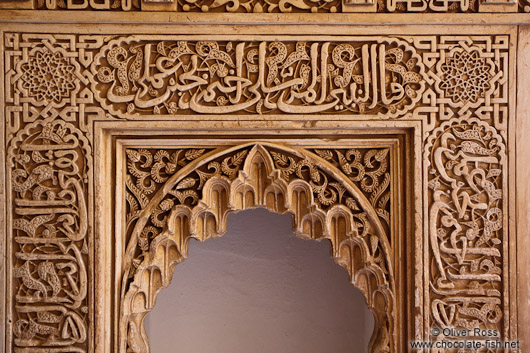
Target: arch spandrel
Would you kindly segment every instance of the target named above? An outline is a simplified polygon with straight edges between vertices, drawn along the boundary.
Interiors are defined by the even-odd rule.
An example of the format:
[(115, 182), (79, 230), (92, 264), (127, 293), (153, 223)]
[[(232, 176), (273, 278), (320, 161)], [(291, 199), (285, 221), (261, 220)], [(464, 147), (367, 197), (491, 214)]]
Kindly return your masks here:
[[(376, 211), (359, 188), (339, 170), (319, 156), (300, 148), (262, 142), (245, 144), (206, 153), (170, 177), (159, 189), (145, 210), (140, 218), (155, 217), (155, 225), (162, 225), (159, 234), (141, 237), (145, 230), (156, 231), (146, 221), (136, 223), (127, 247), (123, 285), (120, 330), (120, 347), (131, 352), (147, 352), (148, 345), (143, 326), (144, 317), (153, 309), (158, 291), (169, 285), (175, 266), (186, 258), (189, 239), (194, 238), (202, 241), (225, 234), (228, 213), (260, 207), (279, 213), (290, 213), (293, 217), (293, 231), (298, 237), (330, 240), (333, 260), (348, 271), (352, 284), (361, 289), (369, 307), (374, 313), (377, 323), (371, 346), (372, 353), (384, 349), (394, 352), (396, 348), (393, 340), (395, 295), (392, 258), (392, 249)], [(164, 219), (157, 210), (163, 210)]]

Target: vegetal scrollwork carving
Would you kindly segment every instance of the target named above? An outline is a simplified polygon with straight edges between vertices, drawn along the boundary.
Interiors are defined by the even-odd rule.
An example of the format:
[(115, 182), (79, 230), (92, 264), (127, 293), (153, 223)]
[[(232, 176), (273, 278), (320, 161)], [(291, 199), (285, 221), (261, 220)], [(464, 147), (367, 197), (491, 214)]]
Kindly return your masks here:
[[(158, 291), (169, 285), (174, 267), (188, 256), (187, 249), (189, 239), (194, 238), (201, 240), (221, 236), (226, 230), (227, 215), (231, 212), (258, 207), (265, 207), (273, 211), (293, 214), (293, 229), (296, 235), (305, 238), (330, 240), (334, 260), (348, 270), (352, 283), (361, 289), (378, 323), (370, 351), (395, 351), (393, 331), (396, 327), (392, 313), (395, 295), (390, 244), (377, 212), (361, 191), (332, 164), (305, 150), (293, 150), (282, 146), (263, 143), (242, 145), (210, 151), (188, 164), (186, 170), (177, 171), (165, 181), (164, 185), (140, 212), (128, 242), (124, 268), (120, 330), (122, 337), (120, 344), (123, 349), (135, 352), (148, 352), (143, 325), (144, 316), (152, 309)], [(385, 163), (387, 150), (370, 150), (364, 155), (369, 168), (374, 157), (381, 165)], [(160, 150), (154, 154), (170, 156), (180, 152)], [(129, 151), (127, 156), (146, 156), (145, 151)]]
[[(153, 152), (145, 149), (135, 150), (130, 149), (126, 151), (127, 157), (127, 167), (126, 184), (127, 190), (126, 197), (128, 208), (126, 221), (128, 226), (137, 219), (139, 214), (148, 204), (151, 196), (166, 182), (169, 177), (191, 161), (199, 157), (204, 153), (206, 149), (199, 149), (177, 150), (169, 152), (164, 150), (160, 150)], [(177, 190), (192, 186), (190, 178), (177, 185)], [(174, 193), (178, 196), (184, 195), (179, 191)]]
[(353, 182), (362, 190), (369, 200), (371, 205), (376, 211), (386, 228), (390, 227), (390, 178), (388, 149), (368, 149), (330, 150), (316, 149), (314, 152), (331, 163), (338, 168)]
[(336, 13), (341, 7), (341, 1), (333, 0), (237, 0), (233, 1), (217, 0), (201, 0), (197, 1), (183, 0), (179, 0), (178, 5), (179, 9), (184, 12), (212, 12), (210, 11), (261, 13), (265, 12), (272, 13), (279, 12), (283, 13), (296, 12), (323, 12)]

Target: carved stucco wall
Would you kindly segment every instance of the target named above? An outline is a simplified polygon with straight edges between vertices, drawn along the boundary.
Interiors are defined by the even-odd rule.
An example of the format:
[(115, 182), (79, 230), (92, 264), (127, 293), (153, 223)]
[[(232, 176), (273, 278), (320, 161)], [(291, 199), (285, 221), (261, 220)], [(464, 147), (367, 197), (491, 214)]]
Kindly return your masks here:
[[(514, 202), (512, 173), (515, 119), (515, 49), (518, 34), (516, 26), (380, 28), (369, 34), (358, 27), (295, 27), (276, 25), (268, 36), (256, 25), (206, 27), (166, 23), (164, 29), (154, 30), (148, 25), (65, 26), (21, 25), (25, 11), (4, 12), (3, 42), (6, 236), (2, 244), (5, 254), (5, 339), (8, 351), (25, 352), (148, 351), (143, 319), (153, 307), (158, 290), (168, 285), (174, 266), (186, 257), (189, 237), (205, 240), (224, 234), (228, 212), (260, 206), (294, 215), (294, 232), (300, 237), (327, 238), (332, 242), (334, 260), (348, 270), (352, 284), (360, 288), (377, 320), (370, 351), (404, 351), (410, 339), (437, 341), (430, 333), (433, 327), (482, 328), (496, 330), (504, 341), (517, 338), (515, 236), (508, 232)], [(169, 4), (179, 11), (217, 10), (313, 11), (306, 3), (247, 3)], [(422, 11), (477, 11), (490, 5), (500, 12), (526, 11), (526, 4), (454, 3), (438, 7), (432, 2), (421, 2)], [(68, 11), (29, 11), (47, 21), (75, 21)], [(78, 7), (135, 9), (142, 4), (90, 2)], [(414, 2), (378, 4), (378, 11), (413, 11)], [(16, 7), (72, 9), (75, 3), (20, 3)], [(316, 5), (316, 11), (346, 11), (347, 5), (328, 2)], [(394, 147), (375, 140), (404, 135)], [(358, 142), (335, 142), (347, 130)], [(182, 141), (173, 147), (166, 147), (159, 136)], [(338, 15), (342, 23), (361, 17)], [(233, 139), (214, 143), (227, 133)], [(106, 13), (92, 18), (112, 19)], [(527, 19), (505, 15), (504, 20)], [(187, 21), (199, 21), (199, 13)], [(258, 23), (267, 17), (254, 17)]]

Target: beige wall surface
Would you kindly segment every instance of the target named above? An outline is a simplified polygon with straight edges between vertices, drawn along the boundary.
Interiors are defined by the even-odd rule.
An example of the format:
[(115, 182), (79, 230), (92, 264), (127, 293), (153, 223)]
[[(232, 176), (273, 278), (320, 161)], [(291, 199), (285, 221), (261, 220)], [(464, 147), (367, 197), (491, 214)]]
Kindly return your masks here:
[(207, 353), (227, 352), (236, 353), (271, 353), (275, 352), (294, 353), (362, 353), (367, 351), (374, 324), (373, 316), (367, 307), (361, 292), (349, 283), (347, 272), (331, 260), (327, 241), (317, 242), (296, 238), (291, 231), (291, 217), (287, 215), (278, 215), (263, 209), (242, 212), (229, 216), (227, 233), (220, 238), (200, 243), (194, 240), (190, 243), (189, 258), (177, 266), (170, 286), (158, 296), (156, 308), (145, 318), (152, 353), (180, 352)]

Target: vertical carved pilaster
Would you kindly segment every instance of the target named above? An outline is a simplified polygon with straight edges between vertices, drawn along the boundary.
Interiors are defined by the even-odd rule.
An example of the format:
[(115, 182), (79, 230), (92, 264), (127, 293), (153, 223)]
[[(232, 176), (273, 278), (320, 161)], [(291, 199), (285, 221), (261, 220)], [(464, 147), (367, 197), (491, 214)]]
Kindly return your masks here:
[(12, 279), (11, 286), (13, 343), (15, 352), (30, 352), (39, 347), (54, 347), (54, 352), (86, 352), (88, 347), (89, 321), (89, 275), (91, 262), (89, 232), (90, 219), (88, 193), (92, 181), (91, 166), (92, 158), (90, 143), (76, 127), (59, 119), (39, 120), (29, 124), (12, 139), (8, 153), (9, 170), (8, 175), (12, 201), (11, 218)]
[(101, 109), (92, 106), (92, 93), (87, 89), (88, 79), (86, 71), (92, 57), (89, 50), (102, 44), (99, 38), (80, 40), (74, 35), (13, 34), (5, 34), (5, 73), (6, 131), (8, 139), (7, 158), (7, 180), (10, 204), (9, 212), (10, 272), (8, 279), (8, 300), (11, 322), (7, 335), (9, 344), (15, 352), (86, 352), (93, 343), (89, 342), (92, 318), (91, 305), (93, 287), (92, 256), (93, 249), (91, 204), (93, 176), (91, 137), (89, 120), (101, 116)]
[(505, 288), (502, 280), (505, 266), (506, 236), (505, 227), (507, 223), (505, 197), (507, 193), (505, 176), (507, 164), (506, 149), (502, 138), (492, 126), (477, 119), (462, 119), (454, 118), (443, 124), (433, 132), (427, 143), (425, 153), (430, 201), (428, 220), (428, 234), (430, 247), (429, 274), (431, 291), (430, 300), (432, 325), (442, 328), (469, 329), (477, 340), (485, 340), (474, 332), (475, 328), (496, 330), (495, 339), (504, 335), (503, 308)]

